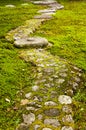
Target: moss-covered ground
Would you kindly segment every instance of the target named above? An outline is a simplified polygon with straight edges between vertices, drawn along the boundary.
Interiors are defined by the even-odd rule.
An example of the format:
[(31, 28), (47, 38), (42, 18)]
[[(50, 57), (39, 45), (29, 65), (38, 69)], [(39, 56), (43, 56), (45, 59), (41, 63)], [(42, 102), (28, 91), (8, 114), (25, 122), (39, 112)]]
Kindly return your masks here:
[[(21, 109), (18, 109), (18, 102), (20, 102), (21, 98), (24, 93), (24, 91), (29, 91), (29, 86), (32, 86), (34, 79), (33, 68), (31, 64), (32, 63), (26, 63), (22, 60), (19, 58), (18, 51), (16, 48), (14, 48), (12, 44), (7, 41), (6, 41), (5, 37), (6, 33), (15, 28), (23, 24), (25, 20), (30, 19), (36, 14), (37, 10), (41, 9), (42, 7), (29, 3), (29, 5), (24, 7), (24, 6), (19, 5), (25, 1), (19, 0), (14, 0), (16, 1), (8, 0), (0, 0), (0, 110), (0, 130), (14, 130), (14, 129), (21, 120), (21, 113), (22, 113)], [(85, 77), (86, 73), (86, 21), (86, 4), (85, 0), (83, 1), (72, 1), (70, 2), (66, 1), (61, 3), (65, 6), (65, 9), (57, 12), (53, 19), (47, 22), (39, 28), (35, 35), (39, 35), (45, 37), (51, 42), (53, 43), (53, 47), (49, 50), (53, 55), (57, 55), (76, 65), (80, 68), (83, 69), (84, 75)], [(86, 108), (85, 104), (86, 102), (86, 88), (84, 87), (83, 89), (79, 89), (74, 98), (78, 101), (75, 105), (77, 109), (75, 116), (75, 120), (76, 124), (77, 124), (76, 129), (85, 130), (86, 114), (85, 112)], [(16, 5), (16, 8), (6, 8), (5, 5), (7, 4), (12, 4)], [(17, 104), (17, 106), (14, 105)]]

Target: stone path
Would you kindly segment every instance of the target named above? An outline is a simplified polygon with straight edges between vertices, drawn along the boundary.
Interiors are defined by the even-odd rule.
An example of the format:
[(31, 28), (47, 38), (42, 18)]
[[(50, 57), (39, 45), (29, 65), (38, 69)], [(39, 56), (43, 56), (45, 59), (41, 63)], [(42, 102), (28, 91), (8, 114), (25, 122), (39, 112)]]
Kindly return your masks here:
[(30, 20), (26, 21), (25, 25), (17, 28), (17, 29), (11, 31), (7, 34), (6, 39), (10, 41), (13, 41), (14, 46), (18, 47), (19, 48), (27, 48), (25, 49), (20, 50), (20, 58), (21, 58), (27, 62), (31, 62), (35, 67), (36, 69), (34, 70), (35, 78), (34, 84), (30, 92), (25, 94), (20, 103), (20, 106), (27, 111), (26, 113), (22, 113), (22, 119), (23, 119), (22, 123), (17, 126), (16, 130), (74, 130), (74, 120), (73, 118), (74, 114), (72, 109), (73, 105), (73, 101), (72, 98), (76, 90), (82, 85), (81, 75), (81, 71), (78, 67), (73, 66), (63, 59), (60, 59), (59, 57), (51, 55), (46, 49), (47, 47), (51, 47), (52, 45), (53, 44), (49, 43), (47, 39), (39, 37), (30, 37), (30, 34), (34, 32), (43, 22), (52, 18), (53, 17), (52, 15), (57, 11), (55, 10), (61, 9), (64, 7), (63, 6), (59, 4), (54, 0), (43, 0), (39, 1), (33, 1), (31, 2), (35, 4), (48, 5), (48, 8), (43, 10), (38, 11), (39, 15), (34, 16), (34, 18)]

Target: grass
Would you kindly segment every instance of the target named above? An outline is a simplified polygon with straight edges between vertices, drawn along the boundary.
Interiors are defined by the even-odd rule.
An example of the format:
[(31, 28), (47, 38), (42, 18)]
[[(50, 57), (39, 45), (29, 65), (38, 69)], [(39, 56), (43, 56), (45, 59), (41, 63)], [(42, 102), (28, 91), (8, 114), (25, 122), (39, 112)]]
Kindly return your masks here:
[[(25, 20), (30, 19), (35, 15), (38, 9), (42, 8), (42, 7), (34, 5), (30, 3), (29, 4), (28, 6), (22, 7), (20, 4), (25, 2), (22, 0), (0, 0), (0, 105), (1, 103), (0, 108), (1, 109), (0, 114), (0, 130), (14, 130), (14, 129), (19, 122), (21, 122), (20, 118), (21, 116), (22, 110), (20, 109), (15, 110), (15, 107), (19, 107), (18, 103), (21, 99), (24, 93), (24, 91), (30, 91), (30, 86), (32, 86), (34, 80), (33, 69), (32, 65), (29, 63), (26, 64), (24, 61), (19, 58), (18, 51), (16, 48), (14, 48), (12, 44), (7, 41), (6, 41), (5, 37), (6, 33), (15, 28), (23, 24)], [(86, 27), (85, 29), (86, 23), (86, 3), (85, 1), (65, 2), (67, 1), (63, 2), (61, 2), (65, 5), (65, 9), (63, 10), (58, 11), (52, 20), (48, 21), (43, 25), (40, 28), (35, 34), (35, 35), (39, 35), (45, 37), (51, 42), (53, 43), (53, 47), (49, 50), (54, 55), (58, 55), (63, 58), (64, 58), (86, 71)], [(86, 130), (84, 129), (85, 123), (85, 114), (83, 110), (85, 107), (86, 98), (85, 93), (86, 89), (85, 88), (79, 92), (77, 92), (74, 98), (79, 102), (79, 108), (76, 109), (81, 111), (76, 111), (76, 115), (75, 119), (77, 123), (77, 127), (79, 125), (81, 130)], [(5, 5), (7, 4), (12, 4), (16, 5), (16, 8), (6, 8)], [(10, 102), (6, 102), (6, 98), (10, 100)]]

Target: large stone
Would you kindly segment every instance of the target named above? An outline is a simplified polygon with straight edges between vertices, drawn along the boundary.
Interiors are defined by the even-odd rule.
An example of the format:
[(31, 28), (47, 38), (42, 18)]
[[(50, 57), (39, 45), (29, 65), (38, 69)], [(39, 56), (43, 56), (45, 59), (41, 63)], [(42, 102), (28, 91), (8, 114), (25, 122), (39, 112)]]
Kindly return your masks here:
[(56, 119), (45, 119), (44, 122), (44, 124), (48, 125), (52, 125), (52, 126), (56, 127), (60, 126), (60, 124), (58, 120)]
[(25, 114), (23, 114), (23, 118), (24, 122), (25, 123), (29, 125), (31, 125), (35, 120), (35, 114), (31, 113), (27, 115)]
[(58, 99), (58, 101), (62, 104), (71, 104), (72, 102), (72, 100), (70, 96), (62, 95), (60, 95)]
[(58, 109), (56, 108), (50, 108), (52, 109), (45, 110), (45, 113), (44, 111), (45, 115), (50, 116), (59, 116), (60, 113)]
[(38, 48), (42, 47), (46, 47), (48, 44), (48, 43), (47, 39), (40, 37), (29, 37), (31, 38), (27, 38), (19, 39), (14, 41), (14, 45), (19, 48), (24, 48), (22, 47), (27, 48), (30, 47), (28, 48), (33, 47)]
[(63, 126), (61, 130), (73, 130), (73, 128), (69, 126), (64, 126), (64, 128)]
[(48, 0), (44, 1), (46, 0), (43, 0), (39, 1), (33, 1), (34, 4), (46, 5), (58, 3), (54, 0)]

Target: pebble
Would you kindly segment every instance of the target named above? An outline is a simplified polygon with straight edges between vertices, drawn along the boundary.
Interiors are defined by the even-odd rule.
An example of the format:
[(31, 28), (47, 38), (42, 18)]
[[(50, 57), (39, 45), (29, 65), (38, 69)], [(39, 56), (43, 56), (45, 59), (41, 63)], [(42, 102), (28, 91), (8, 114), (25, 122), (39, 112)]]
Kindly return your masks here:
[(58, 120), (56, 119), (45, 119), (44, 122), (44, 124), (48, 125), (52, 125), (52, 126), (56, 127), (60, 126), (60, 124)]
[(47, 101), (49, 102), (45, 102), (45, 106), (56, 106), (57, 104), (56, 103), (52, 101)]
[(38, 130), (39, 127), (40, 129), (40, 125), (35, 125), (34, 128), (34, 130)]
[(23, 118), (24, 122), (25, 123), (29, 125), (31, 125), (35, 120), (35, 114), (31, 113), (27, 115), (25, 114), (23, 114)]
[(62, 104), (71, 104), (72, 102), (72, 100), (70, 96), (62, 95), (60, 95), (58, 99), (58, 101)]
[(32, 89), (32, 91), (37, 91), (39, 88), (39, 86), (33, 86)]
[(67, 106), (69, 105), (65, 105), (62, 107), (62, 111), (66, 113), (72, 113), (72, 111), (71, 107)]
[(53, 130), (49, 128), (48, 128), (44, 128), (41, 130)]
[(68, 123), (74, 122), (74, 121), (71, 114), (64, 116), (62, 119), (63, 122), (70, 122)]
[(25, 97), (28, 99), (30, 99), (32, 95), (31, 91), (30, 93), (25, 94)]

